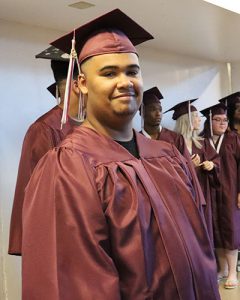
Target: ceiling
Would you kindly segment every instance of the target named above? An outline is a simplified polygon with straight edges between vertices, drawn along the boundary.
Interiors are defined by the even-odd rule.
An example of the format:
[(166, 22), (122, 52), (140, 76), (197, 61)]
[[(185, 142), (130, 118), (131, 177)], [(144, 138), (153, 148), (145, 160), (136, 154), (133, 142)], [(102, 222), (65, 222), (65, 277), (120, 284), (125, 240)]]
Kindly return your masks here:
[(86, 0), (96, 6), (81, 10), (71, 7), (67, 7), (78, 0), (43, 0), (39, 1), (29, 0), (17, 0), (13, 1), (5, 0), (0, 0), (0, 19), (52, 29), (68, 32), (89, 20), (115, 8), (119, 8), (140, 24), (156, 38), (146, 43), (147, 46), (162, 50), (194, 57), (224, 62), (233, 62), (240, 61), (240, 40), (238, 36), (240, 32), (240, 15), (217, 7), (201, 0), (111, 0)]

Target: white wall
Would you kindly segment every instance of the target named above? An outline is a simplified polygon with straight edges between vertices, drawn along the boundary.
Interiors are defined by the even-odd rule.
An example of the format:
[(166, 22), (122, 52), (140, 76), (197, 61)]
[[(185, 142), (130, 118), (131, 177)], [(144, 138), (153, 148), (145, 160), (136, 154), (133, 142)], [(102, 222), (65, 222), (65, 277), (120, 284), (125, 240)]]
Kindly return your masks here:
[[(177, 103), (188, 99), (199, 98), (194, 104), (199, 110), (216, 103), (219, 98), (221, 98), (222, 94), (226, 94), (228, 90), (228, 79), (227, 68), (225, 64), (182, 56), (180, 55), (163, 52), (145, 47), (140, 49), (139, 54), (140, 52), (141, 63), (145, 86), (145, 90), (156, 85), (161, 91), (164, 97), (162, 101), (163, 112)], [(171, 118), (172, 114), (171, 112), (163, 115), (163, 125), (170, 128), (174, 128), (174, 123)], [(136, 126), (139, 126), (138, 118), (136, 118)]]
[[(9, 223), (18, 165), (23, 137), (29, 125), (39, 116), (56, 104), (45, 88), (53, 82), (49, 61), (33, 59), (35, 54), (48, 47), (48, 42), (57, 37), (62, 33), (37, 27), (31, 27), (4, 21), (0, 21), (0, 46), (1, 50), (0, 61), (0, 82), (1, 98), (0, 121), (0, 168), (1, 172), (0, 179), (0, 226), (0, 299), (9, 300), (21, 300), (21, 278), (20, 257), (7, 256)], [(228, 89), (226, 68), (224, 64), (165, 53), (142, 46), (139, 50), (142, 68), (146, 89), (156, 85), (160, 88), (165, 98), (162, 102), (164, 110), (185, 99), (199, 97), (197, 108), (202, 108), (215, 103), (221, 96), (226, 94)], [(171, 114), (165, 114), (164, 119), (164, 125), (172, 127)], [(140, 119), (137, 115), (134, 123), (136, 128), (140, 128)], [(235, 85), (239, 80), (240, 74), (236, 72)]]

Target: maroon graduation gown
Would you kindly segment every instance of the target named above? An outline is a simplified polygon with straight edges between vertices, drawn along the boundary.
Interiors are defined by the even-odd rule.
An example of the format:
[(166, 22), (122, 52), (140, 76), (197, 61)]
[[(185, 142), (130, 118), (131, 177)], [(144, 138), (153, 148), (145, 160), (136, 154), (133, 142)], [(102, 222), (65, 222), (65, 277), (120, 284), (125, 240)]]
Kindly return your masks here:
[(23, 255), (22, 260), (23, 300), (63, 300), (67, 299), (76, 300), (96, 299), (101, 300), (111, 299), (118, 300), (158, 300), (181, 299), (188, 300), (220, 300), (217, 286), (215, 261), (201, 210), (202, 195), (195, 174), (190, 173), (185, 161), (174, 146), (163, 142), (149, 140), (140, 134), (136, 133), (140, 159), (135, 158), (123, 147), (111, 139), (102, 135), (91, 129), (82, 126), (74, 128), (74, 132), (66, 138), (59, 148), (51, 150), (43, 157), (34, 171), (27, 188), (23, 211)]
[(58, 145), (72, 129), (73, 125), (71, 122), (67, 122), (61, 131), (60, 124), (62, 113), (62, 109), (58, 106), (55, 107), (42, 116), (30, 126), (25, 136), (23, 143), (19, 166), (12, 212), (10, 228), (9, 249), (8, 254), (21, 255), (22, 233), (22, 209), (24, 198), (24, 192), (31, 175), (35, 167), (40, 159), (48, 150), (52, 149)]
[(212, 244), (214, 244), (213, 231), (213, 226), (212, 205), (212, 201), (215, 201), (215, 197), (213, 195), (214, 190), (220, 186), (219, 178), (220, 162), (220, 158), (216, 151), (212, 147), (208, 139), (204, 139), (203, 141), (200, 141), (202, 145), (201, 149), (197, 148), (193, 142), (192, 147), (192, 154), (198, 154), (201, 162), (206, 161), (212, 161), (215, 166), (212, 171), (208, 171), (204, 170), (201, 166), (196, 168), (195, 169), (200, 184), (203, 192), (204, 197), (206, 201), (206, 206), (204, 206), (204, 213), (208, 231)]
[[(191, 169), (191, 172), (195, 172), (195, 169), (192, 163), (192, 161), (188, 150), (184, 139), (183, 135), (174, 131), (170, 130), (166, 128), (162, 127), (161, 131), (159, 132), (157, 140), (167, 142), (175, 146), (178, 150), (185, 158), (188, 165), (188, 168)], [(206, 201), (205, 198), (202, 198), (202, 205), (204, 206), (206, 205)], [(203, 209), (206, 210), (206, 208)]]
[(216, 237), (216, 247), (228, 249), (232, 250), (236, 249), (240, 249), (240, 210), (237, 206), (237, 194), (240, 193), (240, 136), (233, 132), (225, 132), (219, 153), (221, 162), (220, 175), (220, 180), (221, 184), (220, 189), (217, 190), (216, 195), (216, 204), (214, 216), (214, 225), (215, 223), (214, 233)]
[(189, 156), (189, 153), (184, 140), (184, 137), (180, 134), (176, 132), (163, 127), (161, 131), (160, 133), (159, 131), (158, 140), (160, 140), (165, 141), (171, 144), (175, 145), (175, 146), (185, 158)]

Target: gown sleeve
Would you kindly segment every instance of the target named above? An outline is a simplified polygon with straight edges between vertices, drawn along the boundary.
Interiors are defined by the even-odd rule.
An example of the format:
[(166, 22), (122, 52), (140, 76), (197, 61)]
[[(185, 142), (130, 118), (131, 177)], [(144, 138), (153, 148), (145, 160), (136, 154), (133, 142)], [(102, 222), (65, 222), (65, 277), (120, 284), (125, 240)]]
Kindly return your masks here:
[(204, 159), (210, 161), (211, 161), (214, 163), (214, 167), (211, 171), (203, 170), (204, 173), (205, 171), (209, 178), (209, 183), (210, 183), (212, 187), (216, 188), (220, 187), (220, 178), (219, 180), (220, 173), (219, 175), (220, 169), (220, 158), (219, 154), (215, 151), (208, 141), (208, 140), (205, 139), (204, 144), (205, 142), (205, 148)]
[(19, 164), (18, 173), (13, 204), (11, 220), (10, 229), (9, 245), (8, 254), (21, 255), (22, 233), (22, 209), (24, 198), (25, 189), (27, 185), (33, 171), (38, 162), (41, 158), (47, 151), (53, 147), (52, 139), (50, 129), (45, 126), (47, 125), (37, 122), (32, 125), (28, 130), (25, 136), (23, 143), (20, 161)]
[(174, 147), (173, 148), (173, 149), (176, 155), (181, 162), (182, 160), (181, 164), (183, 167), (188, 178), (189, 178), (190, 182), (188, 186), (191, 187), (190, 189), (196, 204), (198, 206), (199, 210), (203, 216), (203, 206), (207, 205), (206, 204), (205, 198), (204, 198), (202, 190), (194, 168), (194, 166), (191, 160), (190, 155), (189, 153), (186, 153), (186, 156), (181, 155), (178, 150)]
[(67, 299), (76, 300), (96, 299), (101, 300), (111, 299), (120, 300), (118, 273), (110, 255), (111, 251), (108, 235), (108, 228), (94, 179), (94, 169), (83, 155), (71, 150), (73, 149), (53, 149), (43, 158), (35, 169), (26, 191), (23, 212), (23, 294), (23, 300), (43, 300), (47, 299), (56, 300), (63, 300)]
[(237, 138), (237, 144), (236, 142), (237, 146), (237, 158), (236, 156), (237, 162), (237, 192), (240, 193), (240, 135), (238, 135)]
[(187, 159), (191, 159), (190, 155), (185, 142), (184, 138), (182, 134), (179, 134), (177, 138), (177, 148), (183, 156), (187, 158)]

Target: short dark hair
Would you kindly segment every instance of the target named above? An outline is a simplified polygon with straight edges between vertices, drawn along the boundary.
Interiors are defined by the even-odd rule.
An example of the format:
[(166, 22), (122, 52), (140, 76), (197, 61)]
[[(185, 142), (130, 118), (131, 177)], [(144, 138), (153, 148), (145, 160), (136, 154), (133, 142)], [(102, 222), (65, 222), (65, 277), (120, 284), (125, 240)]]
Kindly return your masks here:
[[(54, 78), (57, 84), (58, 85), (59, 85), (61, 81), (66, 79), (67, 77), (69, 62), (67, 61), (63, 61), (51, 60), (51, 67), (53, 72)], [(73, 78), (76, 79), (77, 79), (78, 73), (78, 69), (76, 65), (75, 65), (73, 74)]]
[(229, 126), (231, 130), (232, 130), (236, 129), (234, 127), (234, 115), (236, 107), (235, 103), (231, 104), (228, 107), (227, 114), (229, 121)]

